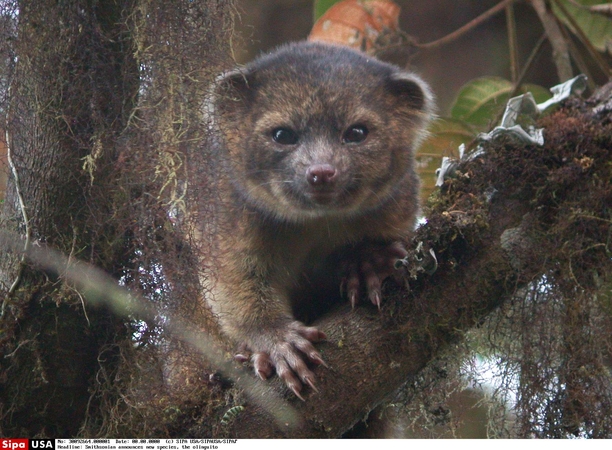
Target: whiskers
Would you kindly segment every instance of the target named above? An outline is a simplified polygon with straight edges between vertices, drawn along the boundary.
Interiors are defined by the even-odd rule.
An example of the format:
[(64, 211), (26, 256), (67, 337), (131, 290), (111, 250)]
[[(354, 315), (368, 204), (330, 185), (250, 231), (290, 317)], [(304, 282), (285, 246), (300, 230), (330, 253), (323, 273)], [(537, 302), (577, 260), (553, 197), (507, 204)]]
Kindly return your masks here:
[(265, 188), (266, 186), (270, 186), (288, 184), (292, 184), (296, 182), (293, 180), (268, 180), (270, 181), (261, 182), (254, 185), (248, 188), (247, 192), (246, 192), (248, 196), (254, 195), (254, 191), (260, 188)]

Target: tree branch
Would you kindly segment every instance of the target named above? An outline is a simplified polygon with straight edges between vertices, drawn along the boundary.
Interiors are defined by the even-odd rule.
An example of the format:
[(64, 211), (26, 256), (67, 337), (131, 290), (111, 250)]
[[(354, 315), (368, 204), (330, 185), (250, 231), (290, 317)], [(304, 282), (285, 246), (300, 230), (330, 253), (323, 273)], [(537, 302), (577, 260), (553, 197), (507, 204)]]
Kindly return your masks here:
[[(360, 305), (353, 311), (346, 305), (321, 319), (316, 325), (328, 335), (328, 341), (318, 347), (331, 368), (316, 369), (318, 393), (306, 392), (306, 401), (289, 400), (304, 420), (294, 428), (278, 428), (257, 405), (249, 404), (227, 432), (231, 436), (247, 438), (291, 437), (339, 437), (423, 368), (431, 359), (481, 321), (522, 286), (542, 275), (548, 255), (531, 252), (526, 260), (520, 253), (526, 245), (518, 245), (518, 256), (514, 254), (516, 231), (527, 231), (532, 217), (546, 206), (536, 201), (537, 181), (546, 185), (546, 174), (541, 159), (555, 154), (555, 141), (574, 138), (561, 129), (548, 131), (546, 148), (536, 150), (504, 143), (488, 148), (485, 157), (461, 165), (456, 179), (447, 181), (442, 201), (427, 214), (428, 224), (418, 230), (414, 240), (434, 249), (439, 263), (438, 271), (432, 275), (422, 275), (410, 282), (411, 291), (391, 287), (381, 314), (367, 305)], [(571, 109), (557, 112), (558, 120), (583, 114), (580, 120), (587, 124), (594, 119), (589, 109), (582, 102)], [(575, 172), (578, 162), (566, 153), (563, 163), (554, 169), (556, 174)], [(265, 386), (271, 392), (287, 395), (286, 388), (276, 378)], [(561, 206), (565, 200), (559, 188), (554, 195)], [(578, 155), (580, 146), (568, 141), (568, 147)], [(592, 167), (606, 162), (595, 160)], [(546, 119), (552, 125), (556, 117)], [(534, 167), (543, 172), (534, 175)], [(584, 172), (585, 182), (591, 176)]]
[(537, 13), (553, 48), (553, 59), (557, 68), (558, 77), (561, 82), (571, 79), (573, 75), (569, 53), (568, 45), (558, 24), (554, 15), (549, 9), (545, 0), (532, 0), (532, 5)]
[(437, 40), (423, 44), (415, 44), (416, 47), (424, 49), (430, 49), (439, 47), (447, 44), (457, 39), (461, 36), (490, 18), (496, 14), (504, 10), (507, 6), (512, 4), (515, 0), (504, 0), (453, 32)]

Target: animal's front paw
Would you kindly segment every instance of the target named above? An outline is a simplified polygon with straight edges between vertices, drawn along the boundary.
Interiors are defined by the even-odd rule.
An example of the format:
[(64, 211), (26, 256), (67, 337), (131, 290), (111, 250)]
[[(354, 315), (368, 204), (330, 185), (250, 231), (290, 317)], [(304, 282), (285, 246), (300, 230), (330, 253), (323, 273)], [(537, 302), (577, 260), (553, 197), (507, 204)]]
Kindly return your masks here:
[(295, 394), (299, 399), (304, 400), (300, 393), (304, 383), (316, 391), (315, 380), (315, 375), (307, 366), (306, 361), (319, 365), (326, 365), (320, 354), (312, 344), (326, 339), (325, 334), (314, 327), (308, 327), (297, 321), (289, 321), (285, 324), (275, 328), (261, 331), (258, 335), (251, 338), (242, 345), (241, 352), (234, 357), (241, 362), (249, 359), (249, 354), (254, 367), (255, 372), (262, 380), (266, 380), (275, 370), (278, 375)]
[(381, 286), (383, 281), (390, 276), (397, 274), (396, 261), (406, 258), (407, 252), (403, 245), (399, 242), (394, 242), (390, 244), (365, 244), (358, 249), (357, 255), (350, 260), (344, 262), (343, 275), (340, 289), (342, 293), (346, 292), (353, 308), (359, 299), (362, 290), (361, 286), (363, 285), (367, 296), (373, 304), (380, 308), (381, 302)]

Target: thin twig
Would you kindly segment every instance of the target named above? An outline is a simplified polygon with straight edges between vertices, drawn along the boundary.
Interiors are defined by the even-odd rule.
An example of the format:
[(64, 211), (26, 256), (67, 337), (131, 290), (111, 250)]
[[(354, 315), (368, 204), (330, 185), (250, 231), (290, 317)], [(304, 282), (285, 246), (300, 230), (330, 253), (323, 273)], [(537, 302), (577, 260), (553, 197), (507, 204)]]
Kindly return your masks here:
[(4, 317), (6, 307), (11, 296), (13, 295), (20, 283), (26, 266), (26, 256), (30, 248), (31, 232), (29, 220), (20, 187), (18, 172), (12, 156), (12, 146), (11, 137), (9, 132), (10, 126), (10, 107), (11, 85), (7, 91), (8, 98), (5, 125), (5, 136), (7, 152), (7, 160), (11, 170), (14, 180), (14, 184), (25, 228), (26, 237), (24, 247), (24, 251), (21, 258), (17, 275), (2, 303), (2, 307), (0, 311), (0, 318)]
[(84, 316), (86, 320), (88, 325), (91, 326), (91, 323), (88, 317), (86, 309), (85, 301), (82, 295), (77, 288), (72, 286), (67, 283), (66, 285), (73, 291), (76, 293), (80, 300), (82, 305)]
[(529, 56), (526, 62), (515, 83), (513, 91), (514, 96), (518, 91), (530, 69), (531, 69), (536, 58), (542, 48), (544, 43), (546, 40), (546, 35), (544, 32), (537, 42)]
[(568, 45), (558, 24), (554, 15), (549, 9), (546, 0), (531, 0), (532, 5), (538, 15), (543, 26), (549, 41), (553, 48), (553, 59), (557, 69), (558, 76), (561, 82), (567, 81), (573, 77), (573, 73), (569, 53)]
[[(524, 66), (517, 79), (514, 83), (512, 91), (509, 94), (509, 98), (516, 96), (520, 89), (523, 83), (525, 78), (532, 66), (543, 45), (546, 40), (546, 33), (543, 33), (539, 40), (537, 42), (529, 56)], [(495, 125), (500, 123), (504, 113), (503, 108), (498, 114), (496, 118), (492, 123)]]
[[(67, 258), (66, 267), (68, 269), (72, 263), (72, 259), (73, 259), (76, 246), (77, 237), (77, 233), (73, 224), (73, 237), (71, 249), (69, 254)], [(91, 324), (87, 314), (85, 302), (84, 298), (76, 287), (71, 286), (69, 281), (67, 280), (66, 285), (77, 294), (80, 299), (82, 306), (84, 315), (89, 326), (91, 326)]]
[(519, 72), (519, 61), (518, 48), (516, 24), (514, 12), (514, 4), (510, 4), (506, 6), (506, 20), (508, 36), (509, 49), (510, 65), (511, 79), (513, 83), (517, 83)]
[(570, 3), (576, 7), (582, 9), (590, 11), (590, 6), (586, 5), (583, 5), (578, 2), (574, 0), (566, 0)]
[[(91, 303), (95, 305), (105, 304), (115, 315), (137, 317), (143, 320), (154, 321), (158, 320), (158, 311), (154, 305), (122, 286), (108, 274), (90, 264), (75, 260), (69, 265), (66, 256), (50, 248), (42, 248), (33, 246), (28, 249), (28, 259), (45, 271), (51, 271), (62, 276), (69, 286), (88, 294)], [(190, 345), (203, 355), (222, 372), (236, 381), (241, 388), (245, 390), (248, 396), (252, 399), (281, 426), (288, 430), (299, 425), (301, 419), (294, 407), (272, 392), (271, 388), (256, 382), (254, 377), (248, 376), (244, 371), (228, 360), (211, 336), (196, 328), (185, 318), (164, 313), (164, 328), (171, 335)], [(0, 238), (7, 240), (9, 251), (20, 252), (12, 234), (0, 229)]]
[(453, 32), (438, 40), (423, 44), (414, 43), (416, 47), (426, 49), (436, 48), (449, 43), (455, 40), (464, 34), (487, 20), (494, 15), (502, 11), (516, 0), (503, 0), (498, 4)]
[(590, 89), (593, 90), (597, 87), (593, 79), (593, 76), (581, 53), (578, 49), (575, 44), (572, 40), (566, 27), (559, 21), (559, 25), (568, 43), (569, 50), (572, 57), (578, 68), (578, 70), (587, 76), (587, 84)]
[(32, 342), (35, 342), (35, 339), (39, 336), (38, 332), (34, 337), (34, 339), (30, 339), (22, 341), (18, 344), (14, 351), (8, 354), (4, 355), (4, 358), (12, 358), (21, 347)]
[(611, 69), (606, 60), (602, 57), (600, 53), (593, 45), (590, 39), (586, 35), (573, 16), (567, 10), (560, 0), (554, 0), (559, 9), (566, 17), (574, 30), (576, 35), (589, 52), (592, 58), (607, 78), (609, 78), (612, 73)]

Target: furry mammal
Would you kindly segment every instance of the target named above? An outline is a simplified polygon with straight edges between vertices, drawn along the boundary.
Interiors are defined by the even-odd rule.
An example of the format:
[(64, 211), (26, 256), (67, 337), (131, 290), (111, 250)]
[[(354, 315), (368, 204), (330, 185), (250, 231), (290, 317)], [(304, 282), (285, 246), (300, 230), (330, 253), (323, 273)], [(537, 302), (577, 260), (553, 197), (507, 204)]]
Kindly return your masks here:
[(216, 84), (213, 101), (213, 118), (218, 140), (217, 144), (222, 163), (219, 175), (222, 200), (218, 219), (222, 230), (217, 237), (217, 274), (210, 303), (227, 335), (250, 352), (256, 373), (264, 380), (275, 371), (299, 398), (304, 383), (314, 388), (315, 377), (305, 362), (325, 364), (312, 343), (326, 338), (323, 333), (296, 320), (291, 309), (291, 292), (298, 288), (303, 276), (332, 254), (347, 248), (352, 256), (343, 262), (346, 272), (342, 287), (354, 306), (363, 290), (372, 302), (380, 307), (382, 280), (393, 273), (393, 263), (406, 254), (399, 242), (411, 234), (418, 206), (418, 181), (414, 168), (414, 151), (431, 115), (432, 97), (426, 84), (414, 75), (347, 48), (318, 43), (303, 43), (287, 45), (221, 77)]

